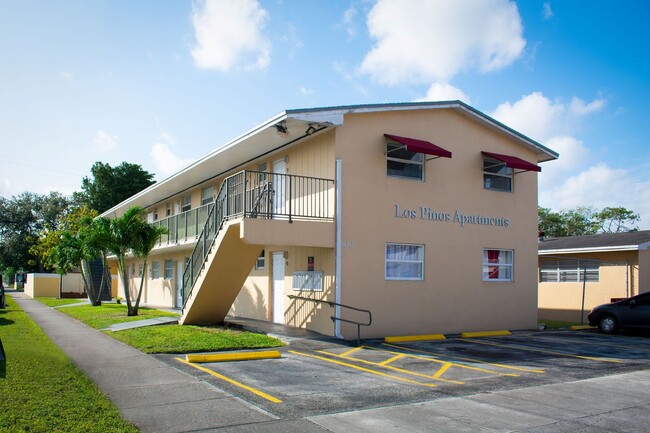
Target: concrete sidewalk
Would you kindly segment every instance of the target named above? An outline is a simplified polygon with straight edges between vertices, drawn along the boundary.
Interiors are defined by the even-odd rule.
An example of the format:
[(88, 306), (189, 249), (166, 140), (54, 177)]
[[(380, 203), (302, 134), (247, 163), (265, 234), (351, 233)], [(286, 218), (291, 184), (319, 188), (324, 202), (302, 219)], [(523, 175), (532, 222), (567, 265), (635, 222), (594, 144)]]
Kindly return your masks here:
[[(49, 336), (100, 388), (116, 405), (124, 416), (145, 432), (251, 432), (371, 432), (375, 433), (401, 431), (418, 432), (498, 432), (561, 433), (650, 432), (650, 371), (646, 370), (576, 381), (535, 386), (450, 398), (442, 397), (429, 401), (294, 419), (282, 419), (138, 351), (20, 293), (9, 293)], [(254, 326), (252, 320), (240, 325)], [(282, 330), (274, 326), (279, 334)]]

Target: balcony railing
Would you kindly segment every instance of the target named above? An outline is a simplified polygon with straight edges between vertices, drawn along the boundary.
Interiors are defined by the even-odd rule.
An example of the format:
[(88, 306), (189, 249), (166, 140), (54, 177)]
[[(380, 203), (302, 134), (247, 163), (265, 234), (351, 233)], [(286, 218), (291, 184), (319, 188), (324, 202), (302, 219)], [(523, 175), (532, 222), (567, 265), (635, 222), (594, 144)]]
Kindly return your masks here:
[(329, 179), (251, 171), (242, 171), (225, 179), (220, 188), (214, 203), (207, 205), (206, 217), (191, 257), (186, 266), (183, 277), (183, 306), (187, 300), (205, 262), (214, 241), (224, 222), (231, 219), (244, 218), (262, 218), (286, 220), (334, 220), (334, 181)]
[(207, 204), (200, 207), (153, 222), (152, 225), (161, 226), (166, 228), (168, 233), (161, 236), (159, 242), (158, 246), (169, 245), (173, 245), (189, 241), (192, 242), (196, 240), (207, 218), (209, 211), (209, 207), (213, 204)]

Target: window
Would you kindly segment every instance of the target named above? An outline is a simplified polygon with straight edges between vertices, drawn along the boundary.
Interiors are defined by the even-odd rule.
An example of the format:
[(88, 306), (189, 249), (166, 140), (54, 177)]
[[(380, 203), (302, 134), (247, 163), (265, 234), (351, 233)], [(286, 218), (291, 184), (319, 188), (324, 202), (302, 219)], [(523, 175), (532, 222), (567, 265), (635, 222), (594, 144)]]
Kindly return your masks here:
[(513, 250), (501, 250), (485, 249), (483, 252), (483, 281), (513, 281)]
[(513, 172), (511, 168), (507, 167), (504, 162), (488, 157), (483, 157), (483, 167), (484, 189), (512, 192)]
[(424, 260), (424, 245), (400, 244), (392, 244), (386, 244), (385, 255), (385, 279), (390, 280), (423, 280)]
[(405, 145), (398, 143), (389, 141), (386, 148), (387, 162), (387, 175), (391, 177), (395, 177), (411, 179), (424, 180), (424, 154), (408, 151)]
[(160, 264), (158, 261), (154, 261), (152, 264), (152, 279), (155, 279), (160, 278)]
[(172, 211), (171, 207), (171, 203), (167, 203), (166, 206), (166, 215), (167, 217), (171, 216)]
[(600, 263), (596, 260), (586, 260), (569, 259), (563, 260), (541, 261), (540, 266), (539, 282), (583, 282), (586, 270), (586, 282), (599, 282), (599, 269)]
[(158, 220), (158, 208), (155, 208), (153, 211), (153, 220), (156, 221)]
[(138, 276), (141, 277), (143, 276), (144, 265), (140, 263), (138, 271)]
[(181, 211), (184, 212), (191, 210), (191, 195), (189, 194), (182, 197), (182, 206)]
[(165, 260), (164, 265), (164, 278), (170, 281), (173, 277), (173, 261), (171, 260)]
[(258, 165), (258, 172), (259, 170), (258, 179), (260, 184), (265, 182), (266, 181), (267, 171), (267, 163), (265, 162)]
[(262, 250), (256, 261), (255, 268), (257, 270), (261, 270), (265, 269), (265, 250)]
[(214, 186), (210, 186), (208, 187), (203, 189), (202, 192), (202, 200), (201, 205), (206, 205), (210, 203), (214, 200)]

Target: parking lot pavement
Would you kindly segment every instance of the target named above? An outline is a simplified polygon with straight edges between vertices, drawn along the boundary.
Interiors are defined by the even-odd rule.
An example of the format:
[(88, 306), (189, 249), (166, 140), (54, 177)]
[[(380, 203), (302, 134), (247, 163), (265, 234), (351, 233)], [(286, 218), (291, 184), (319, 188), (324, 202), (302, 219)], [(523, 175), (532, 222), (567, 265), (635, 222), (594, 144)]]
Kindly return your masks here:
[[(532, 331), (516, 332), (509, 336), (471, 339), (451, 338), (443, 341), (390, 344), (379, 341), (367, 341), (360, 347), (328, 341), (296, 340), (282, 350), (282, 358), (272, 360), (202, 364), (200, 370), (172, 355), (158, 355), (163, 361), (198, 377), (283, 419), (318, 417), (353, 411), (447, 401), (450, 397), (475, 400), (476, 396), (530, 389), (646, 370), (650, 369), (650, 338), (646, 335), (602, 335), (592, 331)], [(650, 403), (650, 392), (638, 391), (647, 396), (645, 403)], [(516, 406), (516, 399), (509, 404)]]

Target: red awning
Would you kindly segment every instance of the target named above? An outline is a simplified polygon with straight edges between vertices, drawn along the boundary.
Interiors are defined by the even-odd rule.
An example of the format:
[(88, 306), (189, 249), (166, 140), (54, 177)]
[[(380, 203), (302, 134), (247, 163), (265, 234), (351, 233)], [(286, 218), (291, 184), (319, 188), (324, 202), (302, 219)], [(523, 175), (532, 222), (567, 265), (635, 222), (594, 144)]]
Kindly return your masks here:
[(428, 141), (416, 139), (397, 136), (384, 133), (385, 137), (404, 145), (408, 151), (413, 152), (422, 153), (439, 157), (452, 158), (452, 153)]
[(500, 154), (483, 151), (483, 154), (503, 162), (508, 167), (514, 169), (520, 169), (526, 171), (532, 171), (541, 172), (541, 168), (537, 165), (533, 164), (514, 156)]

